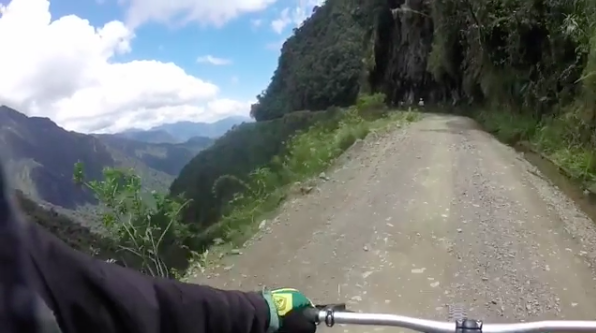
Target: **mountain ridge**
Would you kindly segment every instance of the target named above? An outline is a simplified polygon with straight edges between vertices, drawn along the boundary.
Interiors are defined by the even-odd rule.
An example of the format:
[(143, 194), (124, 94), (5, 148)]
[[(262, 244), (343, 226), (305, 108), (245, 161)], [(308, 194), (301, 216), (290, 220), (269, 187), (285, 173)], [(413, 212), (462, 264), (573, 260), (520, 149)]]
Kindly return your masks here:
[(250, 117), (238, 116), (230, 116), (211, 123), (202, 122), (182, 121), (172, 123), (168, 123), (156, 126), (146, 130), (134, 128), (108, 135), (127, 138), (150, 143), (183, 143), (194, 137), (203, 137), (213, 139), (223, 136), (228, 131), (234, 127), (243, 123), (253, 121)]
[(114, 167), (133, 168), (143, 181), (145, 190), (166, 191), (183, 166), (200, 151), (212, 144), (210, 139), (196, 140), (178, 144), (166, 143), (149, 143), (111, 136), (84, 134), (66, 130), (48, 118), (28, 116), (7, 106), (0, 106), (0, 154), (13, 188), (22, 192), (24, 196), (43, 205), (69, 211), (86, 210), (97, 203), (93, 193), (74, 184), (72, 180), (73, 167), (75, 163), (81, 162), (85, 165), (86, 177), (91, 180), (102, 179), (102, 172), (105, 167)]
[(102, 134), (99, 136), (114, 136), (129, 139), (150, 143), (179, 143), (180, 141), (169, 133), (165, 131), (161, 130), (132, 130), (110, 134)]

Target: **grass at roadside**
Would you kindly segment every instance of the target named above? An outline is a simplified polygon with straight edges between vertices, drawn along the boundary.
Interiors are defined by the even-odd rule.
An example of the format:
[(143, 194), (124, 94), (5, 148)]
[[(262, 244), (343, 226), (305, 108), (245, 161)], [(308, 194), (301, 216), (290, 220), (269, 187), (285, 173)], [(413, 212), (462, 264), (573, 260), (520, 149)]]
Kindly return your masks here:
[(475, 117), (484, 127), (488, 131), (492, 133), (498, 138), (508, 144), (513, 145), (522, 142), (528, 144), (535, 150), (553, 162), (570, 177), (583, 183), (586, 188), (596, 188), (596, 147), (590, 143), (590, 139), (582, 135), (581, 121), (577, 111), (570, 109), (570, 111), (555, 118), (536, 119), (526, 115), (522, 115), (500, 110), (484, 110)]
[[(370, 133), (380, 133), (419, 119), (420, 113), (413, 111), (370, 112), (372, 105), (359, 105), (342, 112), (338, 118), (329, 122), (318, 124), (303, 132), (297, 134), (286, 144), (287, 152), (284, 156), (275, 156), (269, 166), (252, 171), (248, 181), (236, 179), (245, 189), (230, 202), (228, 213), (217, 223), (208, 228), (201, 236), (216, 240), (217, 246), (206, 252), (196, 256), (189, 274), (196, 274), (198, 270), (219, 259), (226, 253), (234, 253), (233, 249), (242, 245), (261, 227), (264, 220), (271, 216), (293, 189), (299, 188), (301, 192), (309, 192), (311, 188), (304, 183), (326, 170), (347, 149), (359, 139), (363, 139)], [(229, 181), (231, 177), (224, 177)]]

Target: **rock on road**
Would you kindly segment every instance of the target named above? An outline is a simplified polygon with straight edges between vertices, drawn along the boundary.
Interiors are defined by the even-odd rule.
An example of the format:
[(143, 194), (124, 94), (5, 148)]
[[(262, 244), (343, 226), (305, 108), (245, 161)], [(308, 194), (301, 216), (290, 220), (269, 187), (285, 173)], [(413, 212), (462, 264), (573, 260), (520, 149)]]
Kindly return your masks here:
[[(217, 287), (250, 290), (272, 287), (294, 287), (303, 291), (317, 303), (347, 302), (353, 310), (404, 314), (440, 320), (448, 320), (448, 305), (463, 304), (469, 317), (496, 322), (537, 319), (596, 319), (596, 229), (591, 221), (517, 153), (481, 130), (468, 118), (443, 115), (427, 115), (420, 121), (378, 137), (369, 137), (358, 147), (353, 147), (333, 170), (328, 172), (329, 180), (321, 182), (310, 194), (292, 199), (284, 205), (276, 219), (238, 255), (224, 258), (221, 266), (212, 268), (196, 281)], [(345, 326), (342, 332), (404, 331), (393, 328)]]

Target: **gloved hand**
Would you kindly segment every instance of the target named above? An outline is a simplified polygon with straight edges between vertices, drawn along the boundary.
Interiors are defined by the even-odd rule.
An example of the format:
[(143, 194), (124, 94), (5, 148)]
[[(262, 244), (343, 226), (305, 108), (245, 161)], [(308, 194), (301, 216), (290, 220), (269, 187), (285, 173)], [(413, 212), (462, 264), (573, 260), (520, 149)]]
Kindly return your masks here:
[(303, 313), (303, 309), (314, 307), (311, 301), (304, 295), (296, 289), (288, 288), (282, 288), (270, 291), (264, 290), (263, 294), (270, 307), (270, 325), (268, 333), (314, 333), (316, 330), (316, 324), (307, 318)]

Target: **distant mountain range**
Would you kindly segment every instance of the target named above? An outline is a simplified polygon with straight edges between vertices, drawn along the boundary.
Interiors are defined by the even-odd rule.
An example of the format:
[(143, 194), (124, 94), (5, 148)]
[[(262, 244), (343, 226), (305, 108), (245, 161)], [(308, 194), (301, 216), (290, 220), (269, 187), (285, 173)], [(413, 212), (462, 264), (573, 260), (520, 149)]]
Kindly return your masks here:
[(88, 135), (65, 130), (48, 118), (30, 117), (5, 106), (0, 106), (0, 157), (5, 165), (13, 187), (21, 191), (23, 195), (46, 207), (54, 207), (72, 211), (89, 204), (94, 205), (96, 201), (93, 194), (78, 187), (72, 182), (73, 166), (78, 160), (84, 163), (87, 176), (91, 179), (100, 179), (103, 168), (107, 166), (133, 168), (142, 179), (144, 187), (148, 190), (166, 191), (173, 180), (184, 166), (201, 150), (211, 145), (212, 139), (204, 137), (194, 137), (179, 143), (153, 143), (134, 140), (116, 135)]
[(234, 126), (246, 122), (252, 122), (252, 118), (239, 116), (231, 116), (212, 123), (207, 123), (184, 121), (156, 126), (148, 130), (132, 129), (117, 133), (112, 135), (149, 143), (180, 143), (185, 142), (194, 137), (202, 137), (214, 139), (223, 135)]
[(173, 136), (167, 132), (162, 130), (147, 130), (145, 131), (141, 130), (131, 130), (127, 131), (113, 134), (111, 136), (124, 138), (150, 143), (178, 143), (182, 141)]

